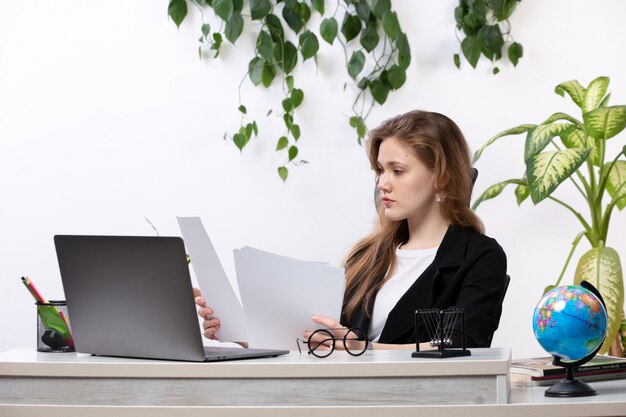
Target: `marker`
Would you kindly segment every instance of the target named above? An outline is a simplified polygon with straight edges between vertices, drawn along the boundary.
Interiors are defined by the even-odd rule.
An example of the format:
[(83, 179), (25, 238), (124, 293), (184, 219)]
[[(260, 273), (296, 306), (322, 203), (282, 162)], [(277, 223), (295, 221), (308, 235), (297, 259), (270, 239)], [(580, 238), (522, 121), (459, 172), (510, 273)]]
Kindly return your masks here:
[(49, 304), (49, 301), (42, 296), (31, 281), (26, 277), (21, 277), (21, 279), (23, 283), (34, 298), (37, 302), (45, 304)]

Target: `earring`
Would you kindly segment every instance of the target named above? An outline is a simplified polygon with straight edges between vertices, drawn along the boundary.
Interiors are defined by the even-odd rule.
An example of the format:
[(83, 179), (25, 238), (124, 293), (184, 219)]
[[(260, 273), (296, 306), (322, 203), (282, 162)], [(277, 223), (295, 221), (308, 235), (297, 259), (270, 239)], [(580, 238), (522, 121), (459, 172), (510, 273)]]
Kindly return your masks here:
[(435, 197), (436, 202), (441, 202), (441, 198), (439, 193), (437, 193), (436, 192)]

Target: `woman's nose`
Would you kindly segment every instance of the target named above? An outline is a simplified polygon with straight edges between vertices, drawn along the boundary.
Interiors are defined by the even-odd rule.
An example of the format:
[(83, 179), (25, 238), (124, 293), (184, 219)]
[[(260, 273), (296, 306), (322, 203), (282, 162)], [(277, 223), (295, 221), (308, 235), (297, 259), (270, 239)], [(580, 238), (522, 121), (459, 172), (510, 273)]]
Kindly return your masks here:
[(390, 191), (389, 190), (389, 183), (387, 180), (387, 178), (384, 173), (379, 176), (378, 181), (377, 187), (379, 191), (386, 192)]

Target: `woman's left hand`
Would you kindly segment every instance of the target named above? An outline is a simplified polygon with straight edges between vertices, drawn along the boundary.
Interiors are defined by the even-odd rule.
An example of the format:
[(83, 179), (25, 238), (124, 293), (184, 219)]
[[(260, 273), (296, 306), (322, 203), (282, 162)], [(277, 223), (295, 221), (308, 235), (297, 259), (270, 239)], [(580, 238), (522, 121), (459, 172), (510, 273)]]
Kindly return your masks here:
[[(338, 320), (329, 317), (318, 315), (312, 316), (312, 321), (317, 324), (323, 326), (332, 334), (335, 339), (335, 349), (344, 350), (346, 347), (343, 342), (346, 335), (349, 331), (349, 329), (341, 325)], [(364, 350), (366, 341), (354, 339), (358, 338), (354, 335), (348, 335), (345, 342), (347, 345), (347, 349), (355, 351)], [(317, 333), (311, 341), (320, 343), (329, 348), (332, 342), (323, 334)], [(302, 336), (306, 341), (315, 332), (313, 331), (305, 331)]]

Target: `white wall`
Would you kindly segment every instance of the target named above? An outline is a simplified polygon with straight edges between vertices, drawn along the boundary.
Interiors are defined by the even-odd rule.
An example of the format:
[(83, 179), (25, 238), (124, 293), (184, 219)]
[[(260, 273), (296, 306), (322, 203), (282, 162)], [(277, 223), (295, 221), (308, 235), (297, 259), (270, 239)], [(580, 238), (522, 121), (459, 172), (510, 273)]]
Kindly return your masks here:
[[(167, 2), (147, 0), (104, 2), (0, 0), (0, 291), (3, 307), (0, 322), (0, 350), (21, 346), (35, 347), (35, 316), (32, 300), (23, 288), (18, 277), (29, 275), (48, 298), (63, 298), (52, 236), (59, 233), (152, 235), (144, 215), (156, 225), (162, 235), (180, 235), (174, 216), (201, 215), (227, 270), (233, 276), (232, 249), (246, 244), (296, 257), (339, 263), (352, 243), (369, 231), (374, 216), (372, 196), (373, 176), (346, 120), (354, 93), (341, 91), (347, 78), (339, 49), (321, 45), (318, 70), (309, 62), (297, 72), (296, 84), (305, 90), (306, 100), (296, 116), (304, 131), (300, 152), (311, 164), (291, 170), (289, 181), (283, 185), (274, 172), (284, 157), (273, 152), (277, 130), (269, 122), (261, 125), (262, 133), (243, 153), (221, 139), (225, 131), (237, 127), (237, 88), (251, 53), (251, 39), (223, 48), (222, 60), (197, 60), (198, 15), (195, 9), (179, 31), (167, 17)], [(525, 55), (516, 69), (501, 63), (502, 72), (494, 77), (486, 61), (473, 71), (465, 61), (460, 72), (452, 65), (452, 54), (460, 49), (454, 36), (453, 1), (394, 1), (414, 56), (407, 83), (400, 92), (391, 96), (384, 110), (376, 109), (368, 123), (373, 126), (387, 117), (415, 108), (434, 110), (449, 115), (461, 126), (474, 150), (498, 131), (523, 123), (538, 123), (556, 111), (576, 112), (573, 104), (551, 92), (560, 81), (578, 78), (584, 85), (600, 74), (610, 76), (613, 103), (626, 103), (626, 61), (621, 47), (626, 36), (626, 1), (523, 0), (512, 20), (513, 37), (524, 45)], [(548, 202), (517, 208), (511, 189), (505, 197), (485, 204), (479, 211), (490, 233), (507, 251), (512, 279), (494, 346), (512, 346), (515, 357), (543, 354), (531, 333), (531, 312), (544, 286), (554, 282), (579, 227), (570, 215)], [(522, 174), (523, 137), (503, 140), (481, 158), (476, 192), (497, 181)], [(244, 87), (244, 102), (264, 120), (265, 110), (280, 107), (273, 93), (248, 86)], [(609, 243), (626, 258), (625, 215), (615, 214)], [(577, 198), (570, 188), (559, 191), (565, 200)], [(612, 141), (613, 149), (624, 145), (624, 134)]]

